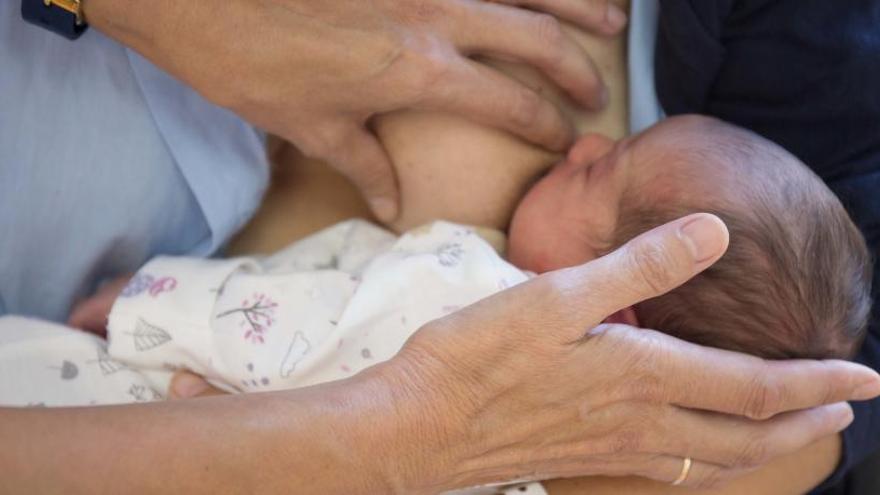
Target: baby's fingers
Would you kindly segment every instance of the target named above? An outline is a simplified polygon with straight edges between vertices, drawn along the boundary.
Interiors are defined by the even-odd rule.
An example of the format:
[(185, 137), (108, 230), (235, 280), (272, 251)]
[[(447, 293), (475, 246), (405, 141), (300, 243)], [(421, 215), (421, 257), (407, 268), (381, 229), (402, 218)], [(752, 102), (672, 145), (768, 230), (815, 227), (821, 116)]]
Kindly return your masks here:
[(227, 393), (215, 388), (201, 376), (185, 371), (178, 371), (173, 377), (169, 386), (168, 398), (173, 399), (186, 399), (209, 396), (222, 395)]

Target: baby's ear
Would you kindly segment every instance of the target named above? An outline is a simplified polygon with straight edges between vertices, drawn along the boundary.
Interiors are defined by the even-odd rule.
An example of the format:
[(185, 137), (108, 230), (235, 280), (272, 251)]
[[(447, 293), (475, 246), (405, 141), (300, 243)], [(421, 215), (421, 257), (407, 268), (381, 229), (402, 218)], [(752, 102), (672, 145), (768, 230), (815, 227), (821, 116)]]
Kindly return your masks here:
[(579, 138), (572, 146), (567, 155), (567, 161), (577, 165), (583, 165), (591, 163), (597, 160), (612, 150), (615, 144), (615, 141), (603, 135), (594, 133), (589, 133)]
[(630, 306), (611, 315), (604, 320), (603, 323), (622, 324), (638, 327), (639, 323), (637, 316), (633, 307)]

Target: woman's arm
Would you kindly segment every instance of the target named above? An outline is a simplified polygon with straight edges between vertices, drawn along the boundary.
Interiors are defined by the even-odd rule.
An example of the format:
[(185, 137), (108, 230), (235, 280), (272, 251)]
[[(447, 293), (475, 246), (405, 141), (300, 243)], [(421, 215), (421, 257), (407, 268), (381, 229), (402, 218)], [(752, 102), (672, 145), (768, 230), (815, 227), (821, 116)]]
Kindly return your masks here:
[[(402, 231), (438, 219), (502, 229), (506, 227), (517, 204), (534, 179), (555, 163), (557, 156), (506, 133), (447, 113), (406, 110), (373, 118), (373, 125), (394, 166), (402, 194), (400, 215), (390, 227)], [(281, 146), (273, 156), (276, 167), (270, 190), (259, 213), (233, 244), (234, 253), (268, 253), (338, 221), (354, 217), (370, 217), (369, 207), (348, 181), (319, 162), (307, 158), (290, 146)], [(624, 137), (627, 127), (627, 86), (625, 37), (596, 36), (569, 25), (565, 33), (593, 59), (609, 90), (608, 105), (599, 112), (585, 112), (565, 98), (555, 85), (532, 68), (507, 62), (484, 61), (535, 89), (558, 106), (574, 123), (579, 132), (592, 131), (615, 137)], [(622, 10), (628, 10), (629, 0), (608, 0)], [(549, 7), (549, 2), (534, 2)], [(531, 2), (514, 2), (528, 6)]]
[[(534, 91), (486, 67), (477, 66), (468, 57), (475, 54), (502, 56), (538, 68), (584, 107), (602, 107), (602, 78), (581, 49), (558, 34), (556, 19), (526, 9), (496, 3), (459, 0), (376, 0), (316, 2), (308, 0), (233, 0), (219, 5), (163, 0), (146, 3), (121, 0), (90, 0), (84, 3), (86, 19), (97, 29), (138, 52), (215, 103), (223, 105), (259, 127), (285, 137), (312, 156), (320, 157), (344, 172), (364, 191), (381, 217), (394, 218), (397, 198), (391, 164), (366, 123), (373, 115), (406, 108), (446, 111), (510, 132), (549, 149), (562, 150), (572, 141), (571, 129), (557, 109)], [(626, 18), (603, 2), (575, 3), (565, 0), (546, 0), (539, 3), (544, 9), (568, 14), (587, 28), (607, 34), (619, 32)], [(521, 107), (509, 107), (508, 101), (521, 101)]]
[(289, 493), (294, 492), (325, 493), (391, 493), (405, 476), (420, 477), (405, 460), (426, 458), (416, 442), (406, 443), (400, 441), (413, 435), (405, 430), (414, 418), (400, 417), (398, 408), (406, 409), (402, 402), (393, 400), (386, 383), (366, 375), (356, 379), (284, 393), (215, 397), (196, 400), (100, 408), (36, 409), (0, 409), (0, 435), (4, 448), (0, 450), (0, 493)]
[(579, 267), (546, 274), (422, 327), (394, 359), (369, 369), (351, 379), (294, 391), (98, 409), (0, 410), (2, 489), (20, 493), (164, 493), (286, 493), (296, 486), (313, 493), (425, 493), (523, 477), (566, 477), (585, 474), (637, 474), (668, 482), (675, 478), (684, 455), (695, 459), (688, 486), (708, 486), (737, 475), (741, 471), (796, 450), (846, 426), (852, 415), (847, 404), (819, 404), (872, 397), (880, 394), (880, 376), (860, 366), (843, 362), (766, 362), (756, 358), (697, 346), (654, 332), (616, 325), (597, 326), (609, 313), (672, 289), (715, 262), (726, 248), (727, 234), (719, 219), (706, 215), (693, 215), (646, 233), (607, 257)]
[[(399, 232), (439, 218), (475, 225), (502, 229), (506, 227), (516, 205), (535, 178), (556, 162), (556, 156), (507, 134), (451, 115), (428, 112), (404, 111), (376, 118), (374, 125), (393, 162), (401, 186), (402, 202), (400, 216), (391, 226)], [(317, 161), (308, 159), (290, 145), (280, 147), (272, 158), (276, 165), (270, 190), (259, 213), (233, 243), (232, 252), (239, 254), (270, 253), (333, 223), (355, 217), (370, 218), (369, 208), (353, 186), (339, 174)], [(523, 80), (557, 102), (574, 121), (580, 131), (595, 131), (611, 136), (624, 136), (627, 126), (625, 39), (593, 36), (569, 27), (568, 32), (595, 59), (611, 92), (606, 110), (592, 113), (579, 111), (562, 97), (553, 85), (528, 68), (507, 63), (491, 62), (503, 70)], [(625, 8), (628, 0), (615, 1)]]

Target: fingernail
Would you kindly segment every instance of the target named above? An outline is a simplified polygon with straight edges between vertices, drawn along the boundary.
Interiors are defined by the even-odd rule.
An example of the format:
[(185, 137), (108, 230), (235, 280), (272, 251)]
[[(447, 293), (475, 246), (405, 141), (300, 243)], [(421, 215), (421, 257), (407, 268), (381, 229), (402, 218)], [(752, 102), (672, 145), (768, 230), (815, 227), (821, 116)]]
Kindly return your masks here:
[(719, 227), (720, 219), (712, 215), (704, 215), (699, 215), (682, 226), (679, 232), (679, 236), (691, 250), (696, 263), (701, 263), (709, 260), (717, 256), (724, 248), (726, 241), (725, 237), (719, 234)]
[(397, 214), (397, 207), (394, 201), (387, 198), (376, 198), (370, 201), (371, 209), (378, 219), (383, 222), (390, 222), (394, 220)]
[(617, 31), (624, 27), (627, 22), (627, 15), (618, 7), (609, 2), (606, 12), (606, 19), (605, 17), (606, 24), (614, 30)]
[(853, 393), (853, 400), (868, 400), (880, 396), (880, 380), (873, 378), (857, 387)]
[(189, 398), (194, 397), (208, 390), (209, 384), (202, 378), (192, 374), (186, 373), (179, 373), (174, 379), (171, 385), (171, 395), (175, 398)]

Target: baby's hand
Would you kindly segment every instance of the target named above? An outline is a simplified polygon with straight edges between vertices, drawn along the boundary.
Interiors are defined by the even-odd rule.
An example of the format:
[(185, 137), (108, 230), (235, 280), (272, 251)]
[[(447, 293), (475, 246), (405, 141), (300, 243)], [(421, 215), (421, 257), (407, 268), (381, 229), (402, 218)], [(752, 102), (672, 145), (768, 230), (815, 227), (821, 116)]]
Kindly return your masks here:
[(68, 321), (68, 326), (84, 330), (106, 338), (108, 317), (114, 303), (133, 275), (129, 274), (114, 279), (102, 285), (94, 295), (77, 303), (74, 307)]

